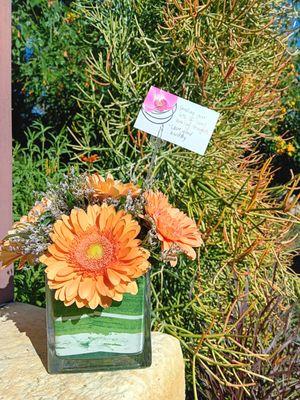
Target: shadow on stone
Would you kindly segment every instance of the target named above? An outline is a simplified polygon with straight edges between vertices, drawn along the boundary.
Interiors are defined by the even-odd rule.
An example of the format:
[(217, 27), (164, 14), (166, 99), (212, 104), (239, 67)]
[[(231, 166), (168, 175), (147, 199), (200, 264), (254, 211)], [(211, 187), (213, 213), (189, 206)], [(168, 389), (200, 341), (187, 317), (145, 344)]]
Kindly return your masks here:
[(36, 352), (47, 372), (47, 339), (46, 324), (45, 309), (36, 307), (33, 307), (30, 305), (19, 303), (9, 303), (0, 308), (0, 317), (4, 317), (6, 321), (7, 320), (13, 321), (19, 332), (24, 333), (30, 340)]

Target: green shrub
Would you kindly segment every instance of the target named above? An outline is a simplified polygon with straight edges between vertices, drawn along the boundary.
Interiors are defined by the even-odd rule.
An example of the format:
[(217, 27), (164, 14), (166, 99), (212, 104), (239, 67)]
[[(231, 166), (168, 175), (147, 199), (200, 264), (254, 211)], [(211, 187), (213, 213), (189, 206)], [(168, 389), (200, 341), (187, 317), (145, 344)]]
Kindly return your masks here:
[[(153, 149), (145, 134), (132, 129), (138, 110), (149, 87), (153, 84), (220, 112), (221, 118), (205, 156), (201, 157), (185, 150), (166, 144), (159, 150), (155, 171), (157, 185), (199, 222), (205, 243), (196, 263), (182, 263), (174, 270), (160, 265), (154, 266), (152, 275), (153, 317), (154, 328), (170, 333), (180, 339), (187, 361), (186, 368), (189, 393), (195, 398), (222, 399), (266, 398), (271, 393), (274, 398), (278, 398), (278, 390), (286, 396), (293, 392), (297, 379), (296, 375), (289, 377), (289, 385), (285, 385), (282, 377), (274, 377), (275, 384), (268, 379), (269, 361), (285, 342), (283, 334), (275, 345), (276, 349), (269, 350), (274, 337), (284, 324), (280, 309), (288, 310), (297, 298), (299, 280), (288, 271), (290, 260), (282, 245), (290, 217), (285, 213), (291, 205), (287, 196), (278, 204), (276, 197), (285, 193), (285, 188), (271, 190), (268, 185), (272, 177), (269, 161), (263, 165), (251, 150), (259, 137), (264, 137), (271, 126), (280, 120), (281, 91), (290, 81), (289, 69), (290, 59), (285, 53), (286, 43), (284, 36), (280, 37), (270, 22), (273, 2), (205, 2), (176, 1), (160, 2), (118, 1), (119, 7), (114, 7), (111, 1), (96, 5), (86, 2), (79, 8), (104, 43), (96, 56), (91, 55), (87, 65), (92, 84), (87, 88), (81, 86), (80, 111), (76, 116), (71, 128), (74, 139), (78, 142), (73, 148), (77, 155), (96, 153), (100, 159), (94, 166), (100, 170), (109, 169), (122, 178), (130, 171), (137, 179), (144, 180)], [(147, 18), (151, 6), (151, 18)], [(286, 346), (287, 355), (291, 348)]]
[[(45, 127), (39, 122), (35, 122), (32, 126), (25, 134), (26, 142), (26, 146), (21, 147), (19, 143), (15, 142), (13, 153), (13, 212), (14, 220), (19, 220), (21, 216), (26, 215), (37, 199), (37, 193), (46, 190), (47, 180), (57, 182), (63, 173), (67, 171), (71, 154), (68, 145), (65, 129), (63, 129), (57, 134), (49, 127)], [(16, 301), (26, 302), (40, 306), (45, 306), (44, 275), (43, 267), (41, 266), (35, 270), (25, 267), (25, 270), (20, 271), (16, 270), (15, 277), (15, 297)]]
[(85, 60), (90, 51), (88, 40), (89, 26), (72, 7), (72, 2), (68, 5), (61, 1), (35, 0), (24, 0), (13, 2), (13, 78), (15, 121), (15, 130), (29, 126), (32, 121), (38, 117), (42, 118), (48, 125), (59, 128), (67, 123), (78, 109), (74, 96), (78, 93), (77, 82), (89, 84), (85, 73)]

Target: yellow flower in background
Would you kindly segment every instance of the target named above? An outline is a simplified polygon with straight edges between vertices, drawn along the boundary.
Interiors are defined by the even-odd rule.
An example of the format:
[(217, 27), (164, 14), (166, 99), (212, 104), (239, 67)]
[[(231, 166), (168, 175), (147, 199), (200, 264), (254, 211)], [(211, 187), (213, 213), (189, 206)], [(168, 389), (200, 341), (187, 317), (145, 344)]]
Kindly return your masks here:
[(274, 139), (276, 146), (276, 153), (281, 155), (287, 153), (290, 157), (294, 155), (296, 151), (296, 147), (291, 142), (287, 143), (282, 137), (278, 136), (274, 138)]
[(276, 153), (282, 155), (280, 154), (284, 154), (286, 151), (286, 143), (284, 139), (282, 137), (278, 136), (274, 138), (276, 145)]
[(286, 146), (286, 151), (289, 156), (291, 156), (296, 152), (296, 148), (295, 147), (292, 143), (288, 143)]
[(73, 12), (69, 11), (68, 13), (67, 11), (66, 18), (65, 16), (64, 20), (66, 23), (71, 23), (75, 20), (77, 19), (77, 14), (76, 14)]

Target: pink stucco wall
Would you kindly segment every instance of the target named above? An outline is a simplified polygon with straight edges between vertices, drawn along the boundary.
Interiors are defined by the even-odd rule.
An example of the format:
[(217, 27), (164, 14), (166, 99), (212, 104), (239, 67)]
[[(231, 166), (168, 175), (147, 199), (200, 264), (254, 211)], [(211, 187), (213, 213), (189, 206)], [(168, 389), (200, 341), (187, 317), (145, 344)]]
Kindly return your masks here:
[[(1, 240), (11, 225), (12, 219), (12, 159), (11, 114), (11, 0), (0, 0), (0, 238)], [(12, 300), (13, 293), (12, 278), (12, 267), (4, 271), (0, 271), (0, 304)]]

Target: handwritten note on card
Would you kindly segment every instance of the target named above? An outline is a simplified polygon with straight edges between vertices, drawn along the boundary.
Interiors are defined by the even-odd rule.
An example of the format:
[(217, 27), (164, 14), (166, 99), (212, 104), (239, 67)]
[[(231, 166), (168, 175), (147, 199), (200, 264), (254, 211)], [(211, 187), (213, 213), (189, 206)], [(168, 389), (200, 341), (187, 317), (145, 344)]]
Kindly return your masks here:
[(199, 105), (152, 86), (147, 95), (138, 116), (134, 126), (135, 128), (161, 138), (167, 141), (202, 155), (204, 154), (220, 114), (215, 111)]

